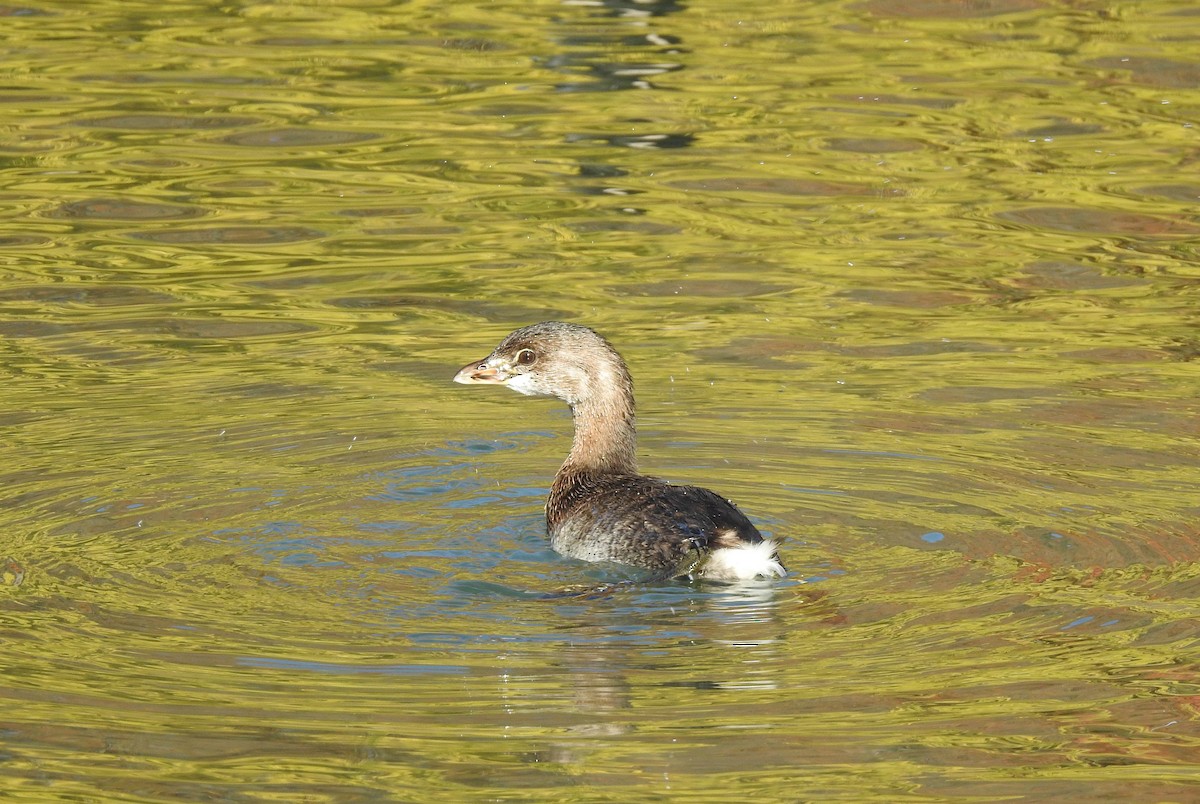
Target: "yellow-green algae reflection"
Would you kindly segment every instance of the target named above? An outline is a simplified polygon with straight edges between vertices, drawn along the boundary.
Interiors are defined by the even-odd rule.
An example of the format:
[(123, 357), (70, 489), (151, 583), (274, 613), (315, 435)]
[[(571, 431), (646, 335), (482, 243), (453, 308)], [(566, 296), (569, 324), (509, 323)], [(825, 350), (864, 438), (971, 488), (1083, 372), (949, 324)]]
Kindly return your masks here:
[[(455, 2), (30, 2), (3, 6), (0, 169), (0, 559), (0, 790), (11, 801), (686, 801), (1195, 800), (1199, 797), (1200, 389), (1200, 16), (1192, 3), (949, 2)], [(542, 541), (541, 496), (567, 444), (570, 419), (560, 405), (451, 386), (451, 373), (514, 327), (552, 317), (594, 325), (625, 351), (638, 383), (644, 468), (722, 490), (785, 544), (788, 581), (743, 587), (635, 583), (605, 596), (554, 597), (556, 590), (636, 577), (555, 557)]]

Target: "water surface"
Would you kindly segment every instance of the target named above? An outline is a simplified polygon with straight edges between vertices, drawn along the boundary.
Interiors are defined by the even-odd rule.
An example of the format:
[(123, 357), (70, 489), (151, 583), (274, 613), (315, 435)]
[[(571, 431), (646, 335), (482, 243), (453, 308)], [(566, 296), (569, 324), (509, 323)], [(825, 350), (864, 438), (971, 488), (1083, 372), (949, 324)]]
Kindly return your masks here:
[[(747, 4), (726, 2), (207, 4), (46, 2), (2, 7), (6, 70), (0, 88), (0, 445), (2, 787), (11, 800), (430, 801), (848, 800), (1195, 800), (1200, 769), (1198, 299), (1200, 292), (1200, 17), (1191, 5), (1163, 0), (1126, 7), (1017, 0)], [(783, 543), (789, 579), (738, 586), (641, 582), (630, 570), (567, 561), (546, 548), (541, 497), (568, 444), (570, 416), (556, 403), (450, 384), (452, 373), (517, 326), (555, 317), (602, 330), (627, 356), (638, 386), (642, 467), (662, 477), (715, 486)], [(619, 583), (605, 594), (564, 594)]]

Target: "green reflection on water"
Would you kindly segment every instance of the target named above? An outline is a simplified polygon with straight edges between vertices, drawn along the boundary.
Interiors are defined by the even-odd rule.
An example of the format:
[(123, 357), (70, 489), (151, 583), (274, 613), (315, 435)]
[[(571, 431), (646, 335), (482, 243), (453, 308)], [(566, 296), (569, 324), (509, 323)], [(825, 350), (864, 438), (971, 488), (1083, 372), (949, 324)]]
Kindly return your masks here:
[[(6, 648), (4, 790), (15, 800), (372, 800), (909, 799), (1026, 797), (1188, 799), (1196, 771), (1197, 314), (1196, 17), (1182, 2), (1098, 9), (933, 1), (896, 4), (385, 4), (42, 3), (4, 13), (10, 76), (1, 89), (0, 428), (4, 450), (0, 603)], [(760, 587), (631, 586), (605, 596), (544, 599), (557, 590), (623, 576), (555, 558), (541, 539), (541, 495), (566, 447), (569, 418), (556, 405), (451, 387), (449, 374), (516, 325), (560, 317), (595, 325), (626, 353), (639, 387), (642, 465), (668, 478), (714, 485), (785, 543), (792, 580)]]

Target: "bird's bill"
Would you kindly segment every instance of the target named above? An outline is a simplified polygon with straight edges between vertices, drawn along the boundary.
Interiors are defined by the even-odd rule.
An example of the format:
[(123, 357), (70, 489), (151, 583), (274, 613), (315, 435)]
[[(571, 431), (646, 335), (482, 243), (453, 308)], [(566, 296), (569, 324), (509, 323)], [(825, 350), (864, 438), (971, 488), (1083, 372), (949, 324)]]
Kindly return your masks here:
[(493, 366), (487, 360), (473, 362), (460, 369), (454, 377), (452, 381), (462, 384), (504, 384), (508, 379), (508, 374)]

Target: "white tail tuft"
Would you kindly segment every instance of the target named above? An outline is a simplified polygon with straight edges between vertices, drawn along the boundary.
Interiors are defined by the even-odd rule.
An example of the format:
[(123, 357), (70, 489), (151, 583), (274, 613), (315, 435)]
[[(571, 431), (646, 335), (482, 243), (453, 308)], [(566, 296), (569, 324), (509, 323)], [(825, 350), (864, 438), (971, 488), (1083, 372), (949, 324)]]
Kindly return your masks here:
[(741, 542), (734, 546), (720, 547), (711, 552), (700, 573), (703, 578), (722, 581), (733, 581), (748, 580), (760, 577), (785, 577), (787, 573), (777, 554), (777, 543), (769, 539), (758, 543)]

